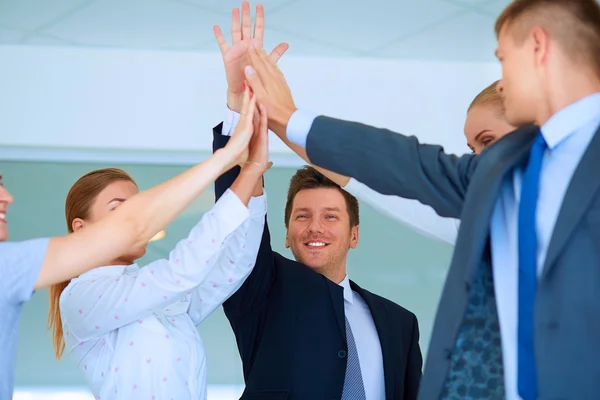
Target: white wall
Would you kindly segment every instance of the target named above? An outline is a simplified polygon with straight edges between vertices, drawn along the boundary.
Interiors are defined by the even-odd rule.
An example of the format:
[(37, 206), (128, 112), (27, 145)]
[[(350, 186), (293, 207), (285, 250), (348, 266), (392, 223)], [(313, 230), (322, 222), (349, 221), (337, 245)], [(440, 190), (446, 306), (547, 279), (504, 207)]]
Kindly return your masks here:
[[(211, 127), (220, 121), (224, 112), (225, 84), (221, 55), (149, 51), (128, 51), (20, 46), (0, 46), (0, 159), (67, 159), (97, 161), (189, 163), (208, 153), (211, 145)], [(293, 47), (280, 63), (291, 87), (297, 106), (331, 116), (354, 120), (414, 135), (426, 142), (443, 144), (449, 152), (462, 153), (466, 151), (462, 131), (466, 108), (476, 94), (500, 75), (499, 66), (494, 63), (463, 63), (293, 57)], [(273, 157), (281, 165), (294, 165), (300, 163), (280, 141), (271, 140)]]

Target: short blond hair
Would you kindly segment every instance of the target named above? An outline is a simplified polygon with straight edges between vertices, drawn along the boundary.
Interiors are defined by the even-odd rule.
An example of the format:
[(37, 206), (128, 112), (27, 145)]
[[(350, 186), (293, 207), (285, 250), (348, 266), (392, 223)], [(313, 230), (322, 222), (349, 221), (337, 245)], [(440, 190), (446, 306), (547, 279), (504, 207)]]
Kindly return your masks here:
[(468, 109), (468, 111), (477, 106), (484, 105), (493, 105), (498, 107), (502, 114), (504, 113), (504, 109), (501, 96), (496, 88), (499, 81), (498, 80), (493, 83), (480, 92), (473, 100)]
[(524, 42), (532, 28), (539, 26), (551, 35), (560, 45), (565, 52), (574, 62), (588, 64), (600, 78), (600, 6), (596, 0), (515, 0), (504, 9), (495, 24), (495, 31), (497, 38), (504, 27), (510, 30), (514, 39), (519, 45)]

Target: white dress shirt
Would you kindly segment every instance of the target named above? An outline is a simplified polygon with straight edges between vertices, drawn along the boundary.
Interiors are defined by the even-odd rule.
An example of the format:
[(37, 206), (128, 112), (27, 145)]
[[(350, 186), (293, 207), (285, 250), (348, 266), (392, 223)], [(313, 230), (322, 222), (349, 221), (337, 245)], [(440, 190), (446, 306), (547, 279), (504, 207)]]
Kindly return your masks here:
[[(401, 223), (430, 238), (454, 245), (457, 235), (460, 222), (458, 219), (446, 218), (441, 217), (430, 207), (423, 204), (416, 200), (407, 199), (391, 195), (384, 195), (372, 189), (353, 178), (342, 188), (362, 202), (366, 203), (380, 213)], [(233, 130), (239, 121), (240, 115), (227, 108), (223, 124), (222, 134), (228, 136), (232, 134)]]
[(187, 238), (179, 242), (166, 259), (160, 259), (140, 269), (137, 265), (100, 267), (83, 274), (72, 280), (61, 295), (60, 304), (66, 350), (83, 372), (97, 399), (206, 399), (206, 356), (196, 326), (233, 294), (242, 284), (253, 268), (261, 241), (266, 211), (266, 196), (251, 198), (248, 209), (233, 192), (228, 190), (191, 231)]
[(351, 327), (357, 350), (366, 397), (366, 400), (385, 400), (385, 384), (383, 360), (381, 347), (379, 338), (373, 318), (369, 308), (362, 297), (356, 292), (351, 289), (347, 275), (339, 285), (344, 288), (344, 307), (345, 315)]
[[(544, 155), (541, 173), (536, 218), (536, 227), (538, 243), (537, 252), (538, 274), (541, 271), (561, 205), (572, 176), (600, 123), (600, 93), (596, 93), (564, 108), (557, 113), (540, 128), (548, 147)], [(518, 238), (517, 221), (523, 170), (517, 168), (513, 174), (513, 179), (507, 181), (501, 189), (491, 220), (491, 243), (494, 283), (502, 341), (506, 396), (508, 400), (519, 399), (517, 388), (517, 332), (518, 310)], [(317, 114), (297, 110), (290, 119), (287, 126), (287, 136), (289, 140), (305, 148), (308, 134)]]

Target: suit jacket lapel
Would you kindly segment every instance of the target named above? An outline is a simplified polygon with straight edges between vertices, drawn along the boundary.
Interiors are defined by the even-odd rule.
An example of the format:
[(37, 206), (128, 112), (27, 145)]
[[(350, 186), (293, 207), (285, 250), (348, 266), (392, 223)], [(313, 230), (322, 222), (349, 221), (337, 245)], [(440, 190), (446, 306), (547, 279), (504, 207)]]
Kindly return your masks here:
[[(462, 220), (464, 225), (470, 224), (471, 229), (462, 229), (456, 247), (462, 246), (462, 251), (466, 251), (469, 256), (466, 261), (469, 267), (465, 269), (467, 275), (465, 278), (469, 283), (473, 277), (489, 238), (491, 220), (496, 203), (501, 192), (502, 185), (506, 179), (511, 177), (510, 173), (516, 167), (526, 162), (531, 145), (539, 129), (536, 125), (528, 125), (509, 134), (498, 143), (499, 148), (490, 150), (482, 155), (476, 172), (468, 186), (480, 188), (477, 193), (471, 193), (465, 202)], [(456, 257), (459, 252), (455, 251), (453, 261)]]
[(392, 334), (389, 329), (389, 324), (387, 323), (385, 311), (369, 292), (366, 292), (354, 282), (350, 281), (351, 288), (361, 296), (369, 308), (378, 334), (382, 353), (384, 372), (384, 376), (386, 399), (394, 399), (394, 357), (396, 353), (396, 349), (390, 335)]
[(331, 303), (334, 311), (340, 332), (342, 336), (344, 342), (346, 342), (346, 334), (345, 315), (344, 304), (343, 287), (325, 278), (329, 291), (331, 299)]
[(560, 210), (551, 238), (546, 259), (543, 268), (542, 277), (546, 276), (551, 269), (565, 244), (583, 216), (587, 211), (595, 195), (600, 189), (600, 179), (594, 177), (598, 172), (598, 161), (600, 158), (600, 127), (595, 134), (575, 171), (564, 197)]

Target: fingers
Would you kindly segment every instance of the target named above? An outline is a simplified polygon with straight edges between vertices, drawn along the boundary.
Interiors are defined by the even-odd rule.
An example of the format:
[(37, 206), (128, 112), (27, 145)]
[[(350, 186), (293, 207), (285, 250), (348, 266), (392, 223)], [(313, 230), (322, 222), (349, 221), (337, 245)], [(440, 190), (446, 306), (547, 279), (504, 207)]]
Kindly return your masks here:
[(253, 36), (258, 46), (261, 47), (263, 46), (264, 30), (264, 9), (263, 5), (259, 3), (256, 7), (256, 12), (254, 26)]
[[(250, 66), (255, 70), (259, 77), (262, 77), (269, 73), (269, 68), (267, 64), (260, 56), (261, 51), (252, 46), (247, 50), (247, 56)], [(254, 86), (253, 89), (254, 91)]]
[(245, 85), (244, 92), (243, 101), (240, 120), (245, 122), (249, 120), (251, 125), (256, 109), (256, 98), (251, 92), (249, 87)]
[(219, 26), (215, 25), (214, 27), (213, 25), (213, 31), (219, 47), (222, 54), (223, 54), (227, 51), (229, 47), (225, 38)]
[[(263, 65), (265, 70), (272, 74), (277, 73), (279, 70), (276, 65), (269, 57), (264, 50), (265, 49), (254, 47), (255, 48), (250, 47), (249, 51), (254, 52), (261, 61), (261, 65)], [(261, 71), (257, 68), (260, 76)]]
[(258, 105), (260, 122), (258, 129), (255, 129), (254, 133), (254, 137), (256, 141), (258, 150), (257, 153), (258, 159), (257, 161), (262, 165), (268, 164), (269, 149), (268, 148), (268, 131), (267, 110), (264, 105)]
[(232, 40), (232, 44), (234, 45), (240, 41), (242, 40), (242, 33), (240, 23), (240, 12), (239, 8), (234, 8), (232, 11), (232, 18), (231, 25), (232, 29), (231, 32)]
[(249, 107), (250, 96), (249, 93), (249, 88), (246, 86), (244, 86), (244, 90), (242, 102), (242, 107), (240, 113), (242, 119), (246, 114), (247, 116), (247, 111)]
[[(260, 122), (261, 120), (260, 115), (258, 109), (260, 108), (258, 107), (257, 106), (253, 115), (253, 130), (255, 133), (260, 131)], [(253, 139), (255, 138), (254, 136)]]
[(243, 40), (247, 40), (251, 39), (251, 23), (250, 6), (248, 2), (243, 0), (242, 5), (242, 38)]
[(249, 103), (248, 114), (244, 116), (246, 119), (246, 127), (247, 129), (250, 133), (251, 134), (255, 133), (253, 121), (256, 108), (256, 97), (251, 95), (251, 98)]
[(260, 120), (259, 135), (264, 136), (264, 140), (268, 142), (268, 121), (267, 110), (266, 105), (262, 104), (257, 108), (259, 108)]
[(288, 44), (284, 42), (276, 46), (270, 54), (269, 57), (270, 58), (272, 62), (277, 63), (278, 61), (289, 48), (289, 44)]
[(256, 110), (256, 97), (251, 94), (249, 87), (246, 86), (244, 92), (242, 109), (240, 119), (232, 137), (235, 137), (238, 144), (244, 146), (248, 146), (248, 144), (251, 140), (255, 131), (253, 124), (253, 117)]

